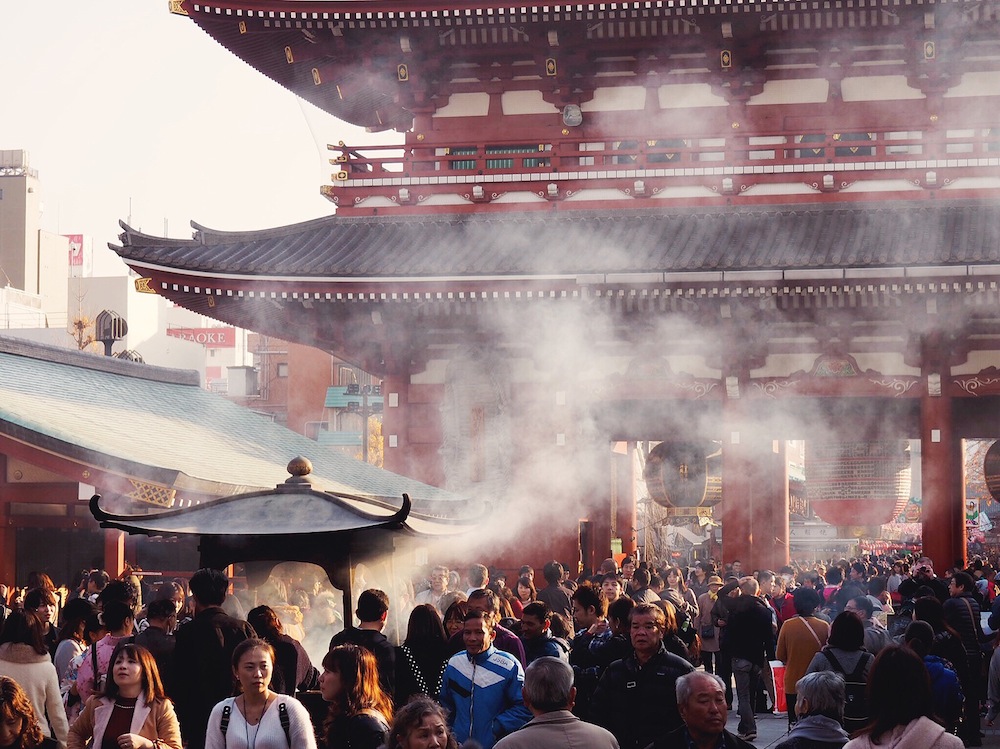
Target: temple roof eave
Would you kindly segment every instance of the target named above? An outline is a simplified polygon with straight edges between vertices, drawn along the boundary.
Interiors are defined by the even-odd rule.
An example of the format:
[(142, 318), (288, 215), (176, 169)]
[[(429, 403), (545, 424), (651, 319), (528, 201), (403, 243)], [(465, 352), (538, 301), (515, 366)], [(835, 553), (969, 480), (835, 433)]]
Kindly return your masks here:
[(103, 527), (144, 535), (190, 535), (239, 538), (248, 536), (265, 537), (285, 537), (350, 534), (375, 529), (404, 531), (417, 536), (435, 537), (460, 534), (476, 526), (474, 522), (464, 522), (412, 513), (412, 504), (408, 495), (403, 494), (398, 508), (364, 498), (319, 491), (306, 487), (279, 485), (276, 489), (221, 498), (199, 505), (145, 514), (131, 515), (110, 512), (101, 507), (101, 495), (95, 494), (90, 501), (89, 508), (92, 515)]
[(536, 281), (572, 285), (617, 282), (725, 281), (752, 278), (858, 277), (920, 275), (996, 274), (1000, 261), (1000, 207), (984, 200), (933, 204), (894, 203), (685, 211), (582, 211), (521, 215), (454, 215), (326, 218), (270, 230), (226, 233), (199, 229), (197, 240), (152, 240), (126, 227), (120, 245), (109, 245), (126, 263), (144, 275), (167, 274), (228, 288), (294, 288), (461, 283), (493, 285)]

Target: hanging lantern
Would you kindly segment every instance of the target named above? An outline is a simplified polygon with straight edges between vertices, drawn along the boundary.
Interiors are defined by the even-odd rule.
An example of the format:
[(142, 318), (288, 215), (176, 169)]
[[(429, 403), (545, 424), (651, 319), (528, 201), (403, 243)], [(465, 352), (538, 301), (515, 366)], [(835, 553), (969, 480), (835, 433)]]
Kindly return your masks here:
[[(659, 505), (670, 508), (692, 508), (701, 506), (707, 501), (709, 482), (708, 468), (709, 452), (704, 444), (685, 442), (662, 442), (651, 450), (646, 460), (643, 476), (651, 498)], [(713, 445), (708, 444), (712, 452), (717, 452)]]
[(824, 522), (839, 526), (870, 526), (890, 523), (902, 510), (910, 496), (911, 478), (909, 443), (904, 440), (894, 440), (863, 442), (820, 442), (807, 439), (805, 447), (805, 471), (807, 496), (812, 509)]
[(995, 440), (987, 451), (984, 460), (984, 472), (987, 488), (994, 500), (1000, 502), (1000, 440)]

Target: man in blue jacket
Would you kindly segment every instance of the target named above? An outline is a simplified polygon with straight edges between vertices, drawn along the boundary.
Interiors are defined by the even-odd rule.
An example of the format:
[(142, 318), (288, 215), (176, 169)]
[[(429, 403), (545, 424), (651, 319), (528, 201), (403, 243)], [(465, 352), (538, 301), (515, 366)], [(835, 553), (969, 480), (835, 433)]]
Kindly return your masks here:
[(497, 740), (527, 723), (533, 717), (523, 703), (522, 692), (525, 672), (518, 659), (508, 652), (497, 650), (493, 644), (496, 634), (492, 620), (481, 612), (470, 611), (465, 618), (462, 634), (465, 648), (450, 659), (443, 675), (440, 702), (450, 713), (449, 722), (460, 745), (471, 738), (485, 749), (491, 749)]

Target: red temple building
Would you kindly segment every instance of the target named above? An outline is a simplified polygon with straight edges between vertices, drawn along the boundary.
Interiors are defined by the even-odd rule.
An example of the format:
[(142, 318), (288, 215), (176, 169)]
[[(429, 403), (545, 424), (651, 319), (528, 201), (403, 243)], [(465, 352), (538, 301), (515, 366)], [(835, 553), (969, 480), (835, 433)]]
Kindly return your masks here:
[[(423, 482), (491, 499), (496, 514), (482, 533), (483, 556), (538, 564), (552, 557), (594, 567), (615, 548), (636, 549), (636, 444), (663, 443), (646, 463), (648, 493), (676, 523), (696, 528), (708, 515), (723, 524), (723, 556), (753, 568), (785, 564), (789, 555), (787, 440), (805, 440), (806, 486), (817, 515), (849, 536), (871, 535), (911, 493), (909, 440), (918, 440), (924, 551), (944, 568), (965, 555), (962, 440), (1000, 434), (1000, 2), (986, 1), (813, 0), (788, 2), (692, 0), (515, 5), (485, 0), (314, 0), (180, 0), (172, 9), (280, 85), (345, 121), (385, 134), (384, 146), (331, 145), (331, 179), (321, 190), (337, 208), (330, 218), (265, 231), (221, 232), (196, 225), (193, 240), (156, 239), (125, 226), (117, 252), (159, 294), (217, 320), (324, 349), (382, 380), (385, 467)], [(715, 455), (722, 488), (709, 478), (708, 455)]]

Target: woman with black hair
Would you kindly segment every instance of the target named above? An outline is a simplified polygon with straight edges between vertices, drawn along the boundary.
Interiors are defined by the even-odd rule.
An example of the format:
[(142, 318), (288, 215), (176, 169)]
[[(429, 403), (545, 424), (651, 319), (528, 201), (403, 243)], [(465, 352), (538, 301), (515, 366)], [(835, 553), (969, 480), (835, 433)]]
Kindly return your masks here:
[(60, 682), (66, 675), (70, 662), (85, 649), (88, 643), (84, 639), (84, 628), (87, 617), (96, 610), (96, 606), (85, 598), (75, 598), (66, 603), (63, 609), (63, 625), (60, 631), (60, 639), (55, 651), (53, 659)]
[[(76, 688), (81, 699), (85, 704), (92, 694), (102, 692), (115, 649), (119, 643), (132, 636), (135, 621), (133, 609), (130, 604), (117, 600), (108, 600), (103, 603), (101, 618), (109, 633), (89, 648), (77, 672)], [(105, 590), (112, 587), (110, 583)]]
[(429, 604), (415, 606), (410, 613), (405, 640), (396, 650), (394, 702), (397, 707), (405, 705), (413, 695), (422, 694), (435, 698), (440, 692), (442, 676), (449, 657), (448, 642), (442, 622), (435, 607)]
[(60, 638), (59, 630), (56, 626), (56, 614), (58, 606), (57, 599), (52, 589), (45, 587), (36, 587), (31, 589), (26, 593), (23, 605), (24, 609), (32, 612), (37, 616), (42, 626), (43, 641), (49, 656), (53, 657)]
[(811, 587), (805, 585), (793, 591), (792, 598), (796, 615), (787, 619), (780, 628), (776, 649), (776, 658), (785, 663), (785, 674), (783, 686), (786, 696), (789, 726), (793, 725), (796, 720), (795, 704), (796, 700), (796, 685), (799, 679), (804, 676), (814, 656), (826, 645), (829, 635), (829, 624), (816, 616), (816, 609), (820, 606), (821, 600), (820, 595)]
[(885, 745), (894, 749), (964, 749), (962, 740), (946, 732), (945, 728), (933, 718), (934, 707), (929, 676), (922, 660), (908, 648), (891, 645), (880, 652), (872, 666), (868, 688), (869, 709), (873, 719), (858, 736), (847, 743), (844, 749), (874, 749)]
[(814, 656), (807, 670), (807, 674), (819, 671), (833, 671), (842, 675), (845, 680), (847, 701), (845, 707), (844, 727), (850, 734), (868, 724), (870, 713), (867, 706), (866, 689), (869, 674), (874, 657), (864, 649), (864, 626), (856, 614), (845, 611), (836, 616), (831, 626), (829, 638), (826, 646)]
[(205, 749), (316, 749), (316, 738), (308, 711), (298, 700), (291, 696), (275, 693), (270, 687), (274, 663), (274, 651), (270, 644), (255, 636), (241, 642), (235, 647), (231, 661), (233, 675), (238, 685), (238, 695), (223, 700), (214, 706), (209, 717), (205, 737)]
[(250, 610), (247, 616), (247, 620), (257, 634), (272, 646), (275, 658), (271, 686), (276, 693), (294, 695), (298, 691), (314, 690), (318, 687), (318, 670), (313, 666), (307, 653), (298, 641), (284, 633), (283, 626), (276, 612), (268, 606), (262, 605)]
[(925, 621), (933, 630), (933, 638), (928, 654), (936, 656), (951, 664), (957, 675), (966, 698), (971, 694), (978, 694), (977, 685), (973, 683), (973, 679), (979, 679), (979, 674), (971, 670), (965, 648), (958, 633), (946, 622), (942, 603), (935, 596), (928, 596), (915, 599), (913, 603), (913, 621)]

